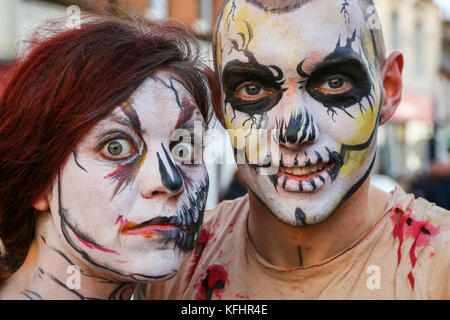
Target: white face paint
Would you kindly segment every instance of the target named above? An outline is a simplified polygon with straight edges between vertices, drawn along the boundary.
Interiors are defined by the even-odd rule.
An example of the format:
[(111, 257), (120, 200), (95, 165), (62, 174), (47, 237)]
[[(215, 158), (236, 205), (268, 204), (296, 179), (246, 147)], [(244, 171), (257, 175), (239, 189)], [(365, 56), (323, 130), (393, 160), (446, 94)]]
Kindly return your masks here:
[[(227, 129), (242, 130), (235, 135), (261, 141), (269, 139), (272, 144), (272, 150), (260, 144), (253, 151), (241, 141), (233, 141), (233, 148), (245, 150), (247, 161), (258, 160), (258, 163), (239, 165), (240, 172), (248, 186), (266, 207), (281, 221), (294, 226), (319, 223), (330, 216), (355, 193), (368, 176), (374, 160), (376, 148), (376, 132), (382, 99), (380, 75), (376, 65), (376, 48), (373, 35), (367, 27), (363, 13), (357, 2), (353, 1), (343, 10), (342, 1), (314, 0), (286, 13), (272, 13), (244, 0), (228, 1), (223, 11), (216, 36), (215, 52), (223, 90), (223, 117)], [(262, 175), (259, 170), (267, 156), (271, 159), (275, 171), (270, 175)]]
[[(160, 70), (139, 88), (128, 101), (114, 109), (110, 115), (98, 123), (78, 144), (54, 184), (50, 205), (53, 220), (59, 231), (64, 248), (93, 266), (131, 280), (155, 280), (167, 278), (175, 274), (184, 255), (193, 249), (202, 222), (208, 187), (208, 177), (204, 164), (187, 164), (195, 145), (201, 143), (204, 120), (191, 95), (173, 73)], [(195, 139), (172, 142), (176, 129), (184, 129)], [(195, 121), (201, 130), (194, 130)]]

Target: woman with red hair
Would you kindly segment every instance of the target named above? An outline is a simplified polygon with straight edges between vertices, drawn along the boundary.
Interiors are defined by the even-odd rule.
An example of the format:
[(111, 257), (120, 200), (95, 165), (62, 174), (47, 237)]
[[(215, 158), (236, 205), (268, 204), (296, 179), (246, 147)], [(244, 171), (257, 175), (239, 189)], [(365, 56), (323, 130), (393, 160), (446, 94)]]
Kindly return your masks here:
[(46, 37), (33, 40), (24, 57), (17, 59), (0, 96), (0, 299), (129, 299), (137, 282), (161, 281), (174, 276), (182, 260), (193, 248), (201, 226), (208, 188), (208, 176), (201, 158), (202, 134), (210, 115), (209, 88), (215, 97), (216, 82), (198, 59), (198, 46), (194, 38), (183, 29), (168, 25), (151, 26), (138, 22), (103, 16), (92, 16), (84, 20), (80, 29), (67, 29)]

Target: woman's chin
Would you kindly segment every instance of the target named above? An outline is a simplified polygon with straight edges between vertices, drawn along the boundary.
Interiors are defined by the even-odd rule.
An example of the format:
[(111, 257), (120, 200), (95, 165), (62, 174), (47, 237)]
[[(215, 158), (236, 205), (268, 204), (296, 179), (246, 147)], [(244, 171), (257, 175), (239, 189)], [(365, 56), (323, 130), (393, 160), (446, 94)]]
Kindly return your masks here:
[(155, 282), (168, 280), (177, 274), (178, 270), (186, 255), (186, 254), (176, 249), (173, 249), (173, 245), (165, 249), (153, 250), (149, 252), (136, 252), (121, 259), (115, 259), (107, 264), (111, 266), (118, 272), (130, 280), (150, 282)]

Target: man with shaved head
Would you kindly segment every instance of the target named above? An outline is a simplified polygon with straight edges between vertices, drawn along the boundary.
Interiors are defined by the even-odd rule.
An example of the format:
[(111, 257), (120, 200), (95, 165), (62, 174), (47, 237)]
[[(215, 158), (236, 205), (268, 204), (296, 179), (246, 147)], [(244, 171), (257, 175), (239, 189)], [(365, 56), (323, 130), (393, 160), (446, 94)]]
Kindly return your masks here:
[(422, 199), (415, 199), (398, 188), (389, 194), (369, 184), (376, 153), (377, 129), (391, 118), (401, 100), (403, 56), (397, 51), (386, 57), (382, 32), (371, 0), (228, 0), (223, 4), (213, 35), (213, 47), (216, 73), (222, 85), (222, 107), (215, 111), (220, 122), (229, 132), (240, 174), (247, 185), (248, 195), (239, 199), (225, 202), (205, 215), (205, 222), (194, 253), (175, 278), (166, 283), (152, 286), (147, 292), (148, 297), (156, 299), (440, 299), (450, 298), (449, 271), (450, 213)]

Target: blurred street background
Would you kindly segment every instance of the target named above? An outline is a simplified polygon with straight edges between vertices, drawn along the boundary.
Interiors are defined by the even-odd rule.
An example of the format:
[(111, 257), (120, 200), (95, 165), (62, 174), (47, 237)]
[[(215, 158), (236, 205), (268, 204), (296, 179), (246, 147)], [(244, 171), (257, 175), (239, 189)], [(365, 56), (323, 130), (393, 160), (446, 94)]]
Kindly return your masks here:
[[(403, 100), (393, 119), (388, 123), (380, 128), (378, 138), (378, 156), (371, 182), (385, 190), (390, 191), (398, 184), (407, 192), (412, 192), (450, 210), (450, 0), (374, 0), (379, 12), (388, 54), (396, 49), (404, 53), (405, 59)], [(67, 0), (52, 1), (34, 0), (0, 0), (0, 82), (3, 72), (15, 58), (21, 47), (21, 42), (37, 24), (46, 19), (69, 14), (70, 5), (77, 5), (82, 8), (92, 2), (88, 0), (71, 1)], [(99, 0), (94, 2), (107, 8), (113, 4), (121, 4), (134, 7), (138, 12), (150, 19), (158, 20), (173, 19), (183, 23), (196, 34), (201, 41), (205, 59), (212, 67), (212, 58), (210, 50), (211, 30), (223, 0)], [(234, 164), (209, 164), (208, 169), (210, 176), (210, 193), (207, 207), (213, 207), (221, 200), (234, 198), (245, 193), (244, 184), (239, 178)], [(220, 157), (225, 153), (232, 154), (227, 140), (216, 141), (211, 138), (208, 144), (210, 154)]]

